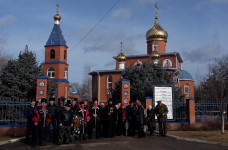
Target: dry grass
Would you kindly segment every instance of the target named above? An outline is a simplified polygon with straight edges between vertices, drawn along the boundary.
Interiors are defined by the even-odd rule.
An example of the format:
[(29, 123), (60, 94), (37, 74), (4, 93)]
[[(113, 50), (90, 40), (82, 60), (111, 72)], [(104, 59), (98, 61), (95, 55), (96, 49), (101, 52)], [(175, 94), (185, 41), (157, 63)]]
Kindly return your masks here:
[(10, 137), (6, 136), (0, 135), (0, 142), (6, 141), (12, 139)]
[(197, 139), (201, 140), (212, 141), (226, 143), (228, 143), (228, 130), (225, 131), (225, 134), (221, 134), (221, 131), (217, 130), (215, 131), (169, 131), (168, 134), (177, 136), (187, 138)]

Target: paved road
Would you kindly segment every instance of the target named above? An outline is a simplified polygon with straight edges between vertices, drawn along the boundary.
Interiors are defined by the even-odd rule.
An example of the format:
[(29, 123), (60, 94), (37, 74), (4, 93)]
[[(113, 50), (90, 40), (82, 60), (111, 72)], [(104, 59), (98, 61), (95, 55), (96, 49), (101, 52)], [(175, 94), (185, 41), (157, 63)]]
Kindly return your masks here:
[(155, 136), (143, 138), (137, 139), (139, 138), (128, 137), (124, 137), (120, 136), (122, 137), (116, 137), (112, 139), (108, 138), (103, 138), (98, 140), (94, 139), (80, 142), (75, 142), (65, 145), (58, 145), (50, 144), (50, 143), (45, 146), (38, 146), (34, 148), (21, 142), (18, 142), (10, 144), (0, 146), (0, 150), (32, 150), (36, 149), (49, 150), (140, 150), (153, 150), (151, 149), (158, 150), (228, 150), (228, 147), (218, 145), (206, 144), (199, 143), (195, 142), (190, 142), (172, 139), (173, 138), (165, 137)]

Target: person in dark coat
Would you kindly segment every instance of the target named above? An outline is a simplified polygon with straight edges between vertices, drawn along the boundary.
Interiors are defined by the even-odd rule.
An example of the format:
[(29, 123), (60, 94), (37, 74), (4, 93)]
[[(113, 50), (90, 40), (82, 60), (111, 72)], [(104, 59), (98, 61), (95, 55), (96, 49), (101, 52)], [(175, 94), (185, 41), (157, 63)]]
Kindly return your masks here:
[(135, 124), (136, 120), (136, 117), (137, 107), (135, 106), (133, 101), (130, 101), (130, 106), (129, 104), (126, 108), (126, 114), (128, 123), (127, 136), (133, 136), (135, 135), (136, 123)]
[(24, 116), (25, 116), (27, 120), (27, 124), (26, 137), (26, 143), (29, 143), (29, 136), (32, 135), (33, 130), (34, 126), (34, 124), (32, 120), (33, 116), (33, 112), (35, 107), (35, 100), (32, 100), (31, 103), (31, 105), (30, 105), (26, 108), (24, 112)]
[(57, 137), (58, 133), (57, 126), (57, 105), (54, 103), (55, 99), (53, 98), (49, 98), (49, 104), (47, 105), (47, 109), (48, 109), (52, 119), (51, 123), (49, 125), (49, 135), (48, 137), (54, 141), (52, 142), (57, 142)]
[(78, 99), (76, 98), (75, 97), (72, 101), (71, 111), (74, 112), (75, 112), (75, 111), (77, 108), (78, 107), (77, 104)]
[(105, 111), (105, 107), (104, 103), (101, 103), (100, 108), (101, 108), (100, 113), (100, 118), (101, 122), (100, 120), (101, 124), (101, 136), (104, 137), (105, 131), (104, 133), (105, 129), (106, 120)]
[(68, 103), (65, 105), (65, 109), (60, 112), (59, 117), (59, 143), (57, 144), (61, 144), (63, 143), (68, 144), (70, 142), (71, 128), (73, 125), (73, 117), (72, 112), (70, 107), (72, 106)]
[(118, 113), (118, 117), (116, 118), (118, 118), (117, 133), (118, 136), (122, 136), (120, 135), (126, 136), (126, 129), (125, 125), (126, 121), (126, 110), (124, 104), (121, 104), (121, 105), (118, 110), (117, 113)]
[(141, 103), (141, 102), (138, 101), (136, 104), (137, 106), (137, 112), (136, 116), (137, 120), (136, 118), (137, 129), (139, 133), (138, 138), (145, 137), (144, 129), (145, 121), (144, 109)]
[(114, 105), (113, 104), (112, 98), (111, 100), (110, 98), (108, 104), (105, 108), (105, 114), (106, 120), (105, 129), (105, 133), (104, 137), (111, 137), (111, 138), (115, 136), (116, 130), (115, 122), (117, 118), (117, 114), (115, 113), (117, 113)]
[(33, 114), (33, 118), (32, 119), (34, 123), (34, 136), (35, 138), (33, 140), (33, 146), (36, 146), (37, 144), (37, 138), (40, 146), (44, 145), (44, 141), (45, 141), (47, 136), (49, 123), (51, 122), (51, 116), (47, 108), (46, 107), (47, 100), (44, 98), (42, 98), (41, 101), (41, 106), (39, 106), (35, 107)]
[(166, 121), (167, 123), (167, 116), (168, 110), (167, 106), (160, 101), (157, 101), (158, 103), (155, 108), (155, 114), (156, 114), (159, 126), (159, 135), (162, 136), (166, 136), (167, 132)]
[(93, 104), (90, 108), (89, 113), (90, 118), (89, 125), (89, 132), (88, 134), (89, 138), (92, 138), (93, 130), (94, 129), (96, 134), (96, 138), (99, 139), (101, 134), (101, 126), (100, 117), (101, 109), (99, 105), (98, 106), (98, 102), (97, 98), (93, 98)]
[(149, 133), (150, 131), (149, 135), (152, 136), (156, 128), (155, 113), (155, 112), (151, 105), (150, 104), (147, 110), (147, 114), (146, 121), (148, 128)]

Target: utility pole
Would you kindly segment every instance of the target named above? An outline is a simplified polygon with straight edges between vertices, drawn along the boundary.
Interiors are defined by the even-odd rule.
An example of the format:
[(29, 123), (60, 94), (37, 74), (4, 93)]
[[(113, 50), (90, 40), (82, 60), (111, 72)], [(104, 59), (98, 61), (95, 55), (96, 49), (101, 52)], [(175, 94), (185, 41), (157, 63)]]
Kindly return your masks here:
[[(222, 120), (221, 125), (221, 134), (224, 134), (225, 132), (224, 127), (225, 129), (225, 123), (224, 118), (226, 111), (224, 109), (224, 103), (222, 103), (222, 102), (224, 95), (222, 95), (221, 104), (222, 109), (221, 107), (222, 111), (221, 109), (221, 122)], [(223, 76), (222, 79), (222, 85), (223, 83), (222, 88), (223, 86), (222, 90), (224, 90), (225, 85), (223, 84), (225, 84), (224, 80), (228, 78), (228, 74), (227, 74)], [(220, 92), (223, 93), (223, 92), (224, 91)]]

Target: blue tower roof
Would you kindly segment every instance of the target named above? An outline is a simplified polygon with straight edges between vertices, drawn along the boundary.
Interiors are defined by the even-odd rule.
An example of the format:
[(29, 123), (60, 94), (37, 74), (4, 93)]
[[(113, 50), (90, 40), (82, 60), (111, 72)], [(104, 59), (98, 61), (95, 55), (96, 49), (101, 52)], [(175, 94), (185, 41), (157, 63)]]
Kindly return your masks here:
[(184, 70), (179, 70), (180, 74), (178, 74), (178, 78), (181, 80), (194, 80), (191, 74), (188, 72)]
[(62, 32), (59, 24), (54, 24), (54, 26), (49, 38), (45, 46), (45, 47), (50, 46), (66, 46), (67, 48), (66, 42), (62, 34)]

